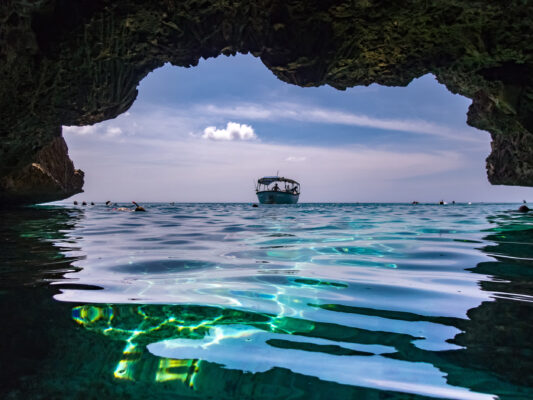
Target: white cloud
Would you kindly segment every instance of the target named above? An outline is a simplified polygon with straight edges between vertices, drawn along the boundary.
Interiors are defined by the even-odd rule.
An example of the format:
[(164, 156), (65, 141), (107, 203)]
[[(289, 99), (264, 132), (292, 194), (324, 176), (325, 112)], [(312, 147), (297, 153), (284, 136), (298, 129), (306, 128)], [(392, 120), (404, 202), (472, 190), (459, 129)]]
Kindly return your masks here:
[(207, 139), (219, 141), (248, 140), (256, 139), (257, 137), (252, 127), (245, 124), (241, 124), (233, 122), (228, 122), (225, 129), (218, 129), (214, 126), (209, 126), (205, 128), (202, 137), (203, 139)]
[(306, 160), (306, 157), (300, 156), (290, 156), (286, 158), (285, 161), (292, 162), (302, 162)]
[(417, 119), (392, 119), (371, 117), (367, 115), (325, 108), (304, 106), (296, 103), (266, 104), (253, 104), (247, 103), (230, 106), (219, 106), (211, 104), (206, 106), (196, 106), (194, 111), (208, 115), (214, 115), (228, 118), (235, 117), (250, 120), (267, 120), (271, 121), (284, 120), (293, 120), (308, 123), (322, 123), (365, 127), (393, 131), (397, 131), (421, 134), (427, 134), (462, 141), (478, 142), (486, 141), (482, 135), (472, 136), (471, 132), (457, 130), (428, 121)]
[(93, 134), (98, 131), (99, 127), (99, 125), (94, 124), (96, 125), (82, 126), (63, 126), (63, 128), (62, 132), (65, 134), (85, 135), (89, 135)]
[[(98, 139), (107, 141), (112, 140), (122, 141), (126, 137), (156, 133), (159, 138), (171, 139), (189, 135), (200, 130), (200, 137), (217, 141), (231, 141), (256, 139), (257, 135), (251, 125), (229, 122), (225, 128), (217, 129), (214, 123), (226, 123), (227, 119), (241, 118), (247, 121), (267, 121), (272, 124), (281, 121), (296, 121), (304, 123), (312, 123), (355, 126), (430, 136), (458, 142), (469, 142), (476, 146), (487, 143), (487, 136), (477, 132), (473, 133), (472, 128), (456, 129), (429, 121), (417, 119), (398, 119), (378, 118), (342, 110), (309, 106), (289, 102), (285, 103), (238, 103), (231, 105), (193, 105), (189, 108), (177, 110), (174, 108), (145, 106), (142, 110), (128, 116), (124, 114), (113, 120), (90, 126), (79, 127), (75, 126), (63, 126), (63, 132), (68, 135), (72, 134), (80, 136), (97, 134)], [(201, 131), (201, 125), (208, 127)]]
[(119, 127), (113, 126), (109, 126), (106, 131), (106, 135), (109, 137), (113, 137), (120, 136), (123, 132), (121, 128)]
[(123, 129), (118, 126), (109, 126), (104, 123), (100, 124), (96, 124), (88, 126), (63, 126), (62, 132), (66, 135), (70, 135), (71, 134), (83, 136), (92, 135), (100, 135), (104, 136), (108, 138), (112, 138), (117, 137), (123, 134)]
[(214, 114), (221, 114), (227, 117), (243, 117), (248, 119), (257, 120), (271, 119), (274, 116), (271, 110), (262, 106), (263, 105), (255, 104), (243, 103), (245, 104), (238, 104), (231, 107), (220, 107), (212, 104), (204, 106), (195, 106), (201, 113)]

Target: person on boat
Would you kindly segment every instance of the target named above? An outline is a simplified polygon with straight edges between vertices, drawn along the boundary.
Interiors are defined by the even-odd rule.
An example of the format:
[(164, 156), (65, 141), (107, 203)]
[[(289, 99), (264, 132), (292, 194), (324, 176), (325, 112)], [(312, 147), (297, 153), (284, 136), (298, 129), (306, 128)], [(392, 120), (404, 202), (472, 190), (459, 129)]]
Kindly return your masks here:
[(279, 187), (277, 183), (276, 183), (273, 188), (274, 191), (279, 191)]

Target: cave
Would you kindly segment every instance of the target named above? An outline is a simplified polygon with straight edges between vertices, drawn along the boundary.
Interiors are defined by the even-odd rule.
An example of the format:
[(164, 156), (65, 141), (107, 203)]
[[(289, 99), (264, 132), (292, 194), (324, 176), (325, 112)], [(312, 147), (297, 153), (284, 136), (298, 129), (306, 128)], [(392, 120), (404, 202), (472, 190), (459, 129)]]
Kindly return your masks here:
[(0, 4), (0, 137), (0, 204), (31, 204), (62, 199), (82, 191), (84, 173), (73, 168), (60, 127), (91, 125), (117, 116), (127, 111), (136, 99), (138, 84), (147, 74), (166, 63), (183, 67), (195, 67), (200, 59), (240, 53), (257, 57), (279, 80), (304, 87), (328, 85), (340, 90), (360, 85), (406, 86), (415, 78), (431, 73), (450, 91), (472, 99), (467, 121), (469, 125), (491, 132), (492, 152), (487, 159), (487, 176), (492, 184), (533, 186), (533, 53), (530, 49), (532, 4), (522, 1), (507, 2), (414, 0), (401, 3), (377, 0), (331, 1), (176, 1), (148, 2), (134, 1), (44, 0), (31, 3), (19, 0), (10, 0)]

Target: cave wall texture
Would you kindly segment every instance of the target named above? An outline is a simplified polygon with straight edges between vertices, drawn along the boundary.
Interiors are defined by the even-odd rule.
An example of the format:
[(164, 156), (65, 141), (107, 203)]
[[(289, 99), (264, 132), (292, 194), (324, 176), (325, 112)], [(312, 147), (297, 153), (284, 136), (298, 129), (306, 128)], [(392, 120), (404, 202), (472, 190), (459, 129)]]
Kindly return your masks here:
[(61, 134), (61, 125), (88, 125), (115, 117), (128, 109), (136, 98), (138, 82), (151, 71), (167, 62), (184, 67), (196, 66), (200, 58), (248, 52), (257, 57), (282, 81), (302, 86), (330, 85), (338, 89), (374, 83), (391, 86), (405, 86), (414, 78), (431, 73), (452, 92), (471, 98), (473, 102), (468, 112), (468, 124), (490, 132), (492, 137), (492, 152), (487, 159), (488, 179), (494, 184), (533, 186), (533, 1), (419, 0), (390, 1), (380, 0), (168, 0), (149, 1), (128, 0), (0, 0), (0, 204), (27, 204), (64, 198), (82, 191), (83, 172), (74, 169)]

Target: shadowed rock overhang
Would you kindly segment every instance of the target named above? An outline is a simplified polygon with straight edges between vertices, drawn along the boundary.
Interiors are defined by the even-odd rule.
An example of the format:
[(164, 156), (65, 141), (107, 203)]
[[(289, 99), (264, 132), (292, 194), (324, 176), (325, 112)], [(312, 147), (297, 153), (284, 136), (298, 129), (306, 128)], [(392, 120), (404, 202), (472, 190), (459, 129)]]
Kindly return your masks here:
[(136, 99), (138, 82), (151, 71), (167, 62), (184, 67), (196, 66), (200, 58), (248, 52), (257, 57), (282, 81), (302, 86), (330, 85), (338, 89), (374, 83), (390, 86), (404, 86), (415, 78), (431, 72), (453, 93), (458, 93), (474, 100), (468, 112), (468, 124), (490, 132), (492, 137), (492, 152), (487, 159), (488, 179), (494, 184), (533, 186), (533, 1), (486, 1), (419, 0), (401, 1), (359, 0), (346, 1), (310, 0), (279, 1), (265, 0), (138, 1), (78, 0), (5, 0), (0, 5), (0, 203), (28, 204), (65, 198), (82, 191), (83, 172), (74, 169), (61, 134), (61, 125), (88, 125), (115, 117), (128, 109)]

